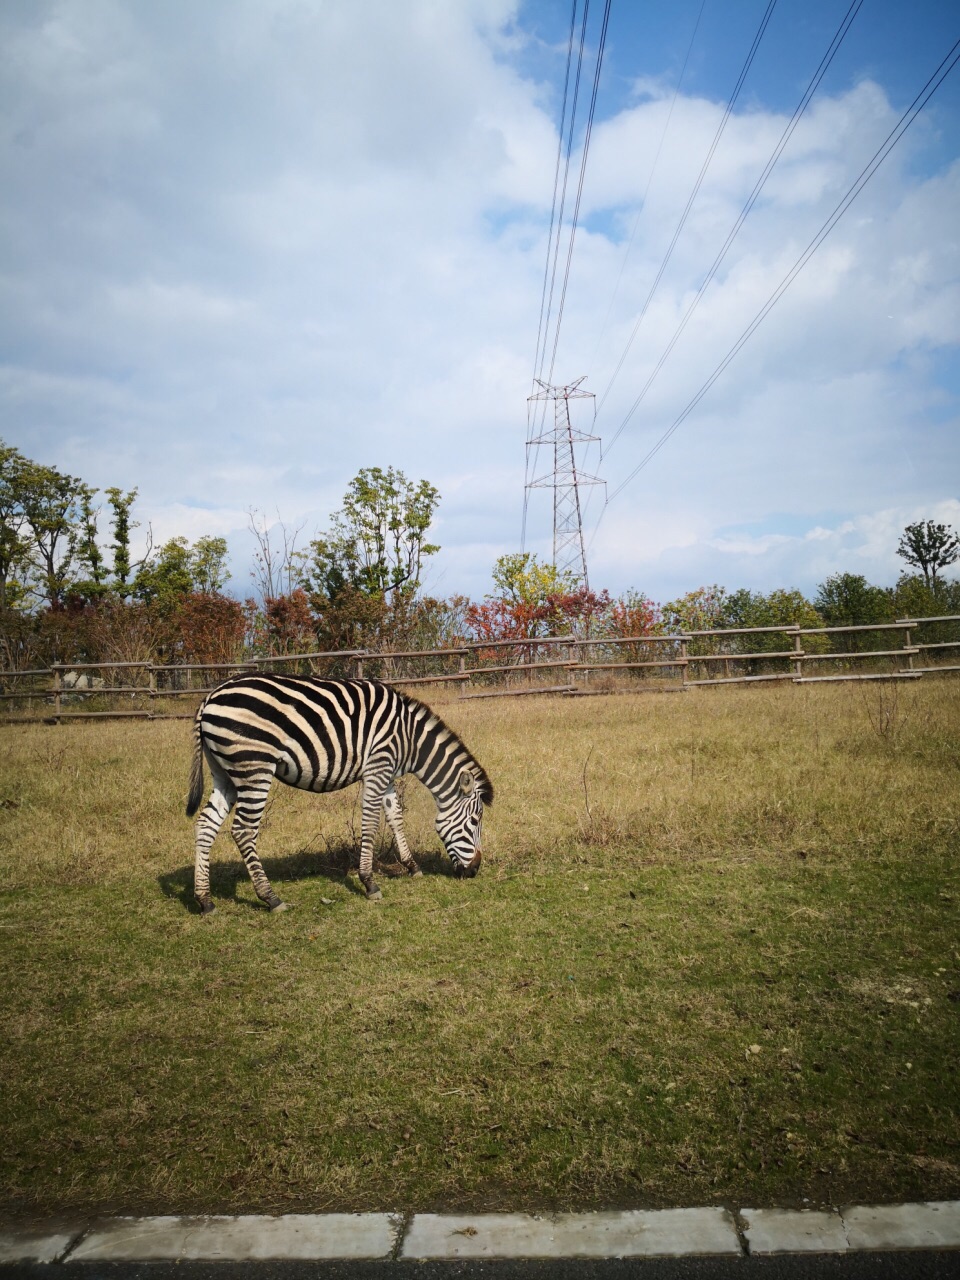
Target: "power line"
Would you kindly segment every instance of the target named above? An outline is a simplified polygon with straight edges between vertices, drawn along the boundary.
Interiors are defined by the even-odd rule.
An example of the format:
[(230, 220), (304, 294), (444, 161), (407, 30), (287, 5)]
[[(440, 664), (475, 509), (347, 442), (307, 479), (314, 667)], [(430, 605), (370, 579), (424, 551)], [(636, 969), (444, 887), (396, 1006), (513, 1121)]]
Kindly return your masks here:
[(639, 205), (611, 298), (600, 332), (591, 362), (595, 362), (602, 343), (636, 235), (666, 138), (703, 14), (706, 0), (702, 0), (688, 46), (673, 94), (662, 133)]
[[(580, 42), (574, 83), (573, 98), (568, 127), (563, 184), (555, 240), (552, 247), (553, 263), (542, 348), (539, 352), (539, 363), (534, 370), (534, 385), (543, 378), (551, 316), (563, 226), (563, 218), (573, 147), (580, 82), (583, 64), (589, 8), (589, 0), (584, 0), (580, 33)], [(536, 406), (532, 420), (528, 412), (528, 440), (532, 439), (538, 431), (535, 419)], [(556, 335), (554, 343), (549, 377), (553, 374), (560, 319), (558, 314), (555, 327)], [(539, 446), (534, 450), (533, 465), (535, 470), (539, 454)], [(544, 404), (539, 429), (542, 434), (546, 409)], [(532, 395), (528, 400), (528, 405), (536, 399)], [(550, 256), (550, 248), (548, 244), (548, 263)], [(574, 17), (576, 9), (576, 0), (574, 4)]]
[[(557, 200), (560, 181), (560, 170), (566, 121), (567, 104), (576, 20), (577, 0), (573, 0), (561, 112), (560, 127), (558, 131), (558, 141), (550, 224), (548, 236), (548, 250), (545, 262), (541, 299), (534, 367), (535, 372), (540, 358), (540, 350), (543, 334), (550, 260), (550, 247), (552, 243), (557, 211)], [(536, 382), (535, 375), (530, 389), (532, 395)]]
[[(578, 0), (573, 0), (572, 4), (563, 96), (559, 129), (550, 225), (545, 263), (531, 393), (535, 390), (537, 372), (541, 357), (541, 341), (545, 342), (545, 317), (547, 305), (547, 284), (550, 273), (551, 252), (555, 224), (559, 243), (559, 225), (557, 221), (558, 193), (560, 185), (560, 170), (567, 116), (567, 104), (570, 86), (570, 76), (575, 35)], [(530, 458), (529, 447), (526, 451), (524, 499), (521, 533), (521, 549), (525, 546), (529, 494)], [(533, 436), (535, 429), (528, 411), (527, 438), (528, 445)], [(564, 179), (564, 194), (566, 187), (566, 175), (569, 171), (570, 153), (568, 148), (566, 169)], [(581, 41), (580, 59), (583, 53), (583, 41)], [(579, 83), (579, 63), (577, 77)]]
[(960, 58), (960, 39), (958, 39), (922, 88), (804, 251), (724, 358), (675, 420), (640, 462), (611, 494), (604, 509), (627, 487), (686, 419), (756, 330), (866, 185)]
[(777, 0), (768, 0), (767, 6), (718, 127), (659, 269), (614, 372), (598, 402), (598, 411), (602, 411), (603, 406), (622, 368), (668, 265), (733, 110), (773, 12)]
[(674, 333), (636, 399), (607, 444), (604, 457), (609, 452), (642, 402), (669, 356), (736, 238), (759, 195), (834, 58), (864, 0), (853, 0), (849, 8), (773, 152), (765, 165), (739, 215)]
[[(579, 50), (568, 129), (564, 174), (558, 214), (556, 220), (556, 234), (548, 245), (548, 270), (552, 251), (553, 263), (546, 309), (541, 302), (541, 321), (535, 365), (534, 382), (541, 382), (547, 350), (562, 231), (562, 227), (570, 165), (572, 156), (577, 105), (586, 38), (589, 0), (585, 0), (582, 15)], [(577, 190), (570, 226), (565, 266), (554, 326), (554, 334), (547, 385), (553, 377), (581, 204), (612, 0), (605, 0), (591, 94), (583, 142)], [(527, 458), (521, 539), (521, 546), (525, 545), (531, 470), (529, 445), (534, 445), (533, 467), (535, 471), (542, 432), (538, 437), (536, 427), (537, 397), (532, 396), (528, 402), (533, 404), (532, 412), (528, 413)], [(569, 76), (576, 19), (576, 0), (574, 0), (567, 70)], [(556, 178), (554, 200), (556, 206)], [(546, 275), (543, 289), (546, 293)]]
[(574, 83), (573, 98), (569, 119), (563, 182), (560, 205), (553, 248), (553, 262), (542, 348), (539, 353), (539, 361), (535, 368), (535, 379), (541, 379), (543, 372), (543, 366), (546, 356), (547, 340), (555, 288), (563, 219), (569, 173), (572, 156), (575, 124), (586, 37), (587, 20), (589, 13), (589, 0), (585, 0), (582, 15), (579, 52)]
[(611, 0), (605, 0), (605, 5), (600, 34), (590, 103), (584, 137), (577, 192), (571, 224), (563, 284), (558, 307), (554, 341), (549, 378), (553, 377), (563, 312), (571, 267), (573, 251), (582, 197), (604, 51), (608, 29)]

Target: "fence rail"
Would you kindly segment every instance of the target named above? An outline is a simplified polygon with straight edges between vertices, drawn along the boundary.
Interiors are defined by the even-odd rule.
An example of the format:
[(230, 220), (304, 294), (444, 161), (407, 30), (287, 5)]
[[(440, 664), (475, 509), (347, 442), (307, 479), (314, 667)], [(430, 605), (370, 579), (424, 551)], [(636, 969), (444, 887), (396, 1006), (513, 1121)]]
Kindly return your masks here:
[[(192, 716), (194, 702), (230, 674), (286, 666), (300, 673), (329, 674), (329, 667), (360, 677), (366, 675), (399, 685), (453, 684), (462, 686), (461, 698), (692, 688), (771, 681), (818, 682), (897, 680), (960, 672), (958, 663), (916, 666), (915, 659), (931, 660), (960, 649), (960, 614), (862, 625), (819, 627), (779, 626), (694, 630), (684, 633), (626, 637), (554, 636), (472, 642), (440, 649), (395, 651), (351, 650), (268, 655), (234, 662), (159, 664), (150, 661), (57, 663), (48, 668), (0, 672), (0, 723), (125, 717), (171, 719)], [(154, 710), (158, 706), (171, 707), (170, 699), (190, 700), (191, 709)], [(865, 649), (858, 646), (873, 633), (882, 647)], [(903, 636), (900, 647), (889, 647), (891, 632)], [(848, 637), (849, 649), (842, 649), (842, 636)], [(26, 715), (40, 703), (40, 714)], [(559, 676), (567, 683), (549, 683)]]

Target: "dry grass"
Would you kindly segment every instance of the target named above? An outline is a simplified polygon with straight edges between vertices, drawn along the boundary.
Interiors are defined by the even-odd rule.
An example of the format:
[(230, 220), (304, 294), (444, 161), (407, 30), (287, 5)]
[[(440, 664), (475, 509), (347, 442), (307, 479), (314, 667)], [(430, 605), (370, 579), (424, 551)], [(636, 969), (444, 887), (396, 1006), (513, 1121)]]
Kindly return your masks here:
[(494, 777), (498, 801), (486, 820), (484, 873), (474, 882), (454, 882), (436, 851), (431, 800), (415, 782), (406, 786), (409, 832), (428, 874), (418, 882), (384, 879), (384, 904), (367, 904), (347, 869), (359, 822), (356, 791), (320, 799), (277, 787), (261, 845), (268, 871), (296, 910), (275, 918), (260, 909), (228, 838), (215, 847), (215, 918), (205, 922), (191, 910), (192, 830), (181, 811), (190, 751), (188, 724), (108, 723), (0, 730), (0, 932), (8, 960), (5, 986), (0, 1196), (10, 1209), (133, 1208), (167, 1211), (644, 1204), (952, 1196), (960, 1194), (960, 1127), (958, 1123), (960, 681), (885, 689), (851, 686), (719, 689), (679, 696), (435, 702)]

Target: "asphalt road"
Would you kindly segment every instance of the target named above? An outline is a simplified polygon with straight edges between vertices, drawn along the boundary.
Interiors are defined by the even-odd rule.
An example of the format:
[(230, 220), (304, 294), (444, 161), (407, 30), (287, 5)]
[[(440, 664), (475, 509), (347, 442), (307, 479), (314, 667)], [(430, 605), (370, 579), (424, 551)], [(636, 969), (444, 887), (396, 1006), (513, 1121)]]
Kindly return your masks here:
[(438, 1262), (283, 1262), (85, 1263), (0, 1265), (0, 1280), (107, 1280), (960, 1280), (960, 1251), (919, 1251), (911, 1252), (787, 1255), (775, 1257), (670, 1258), (590, 1260), (572, 1259), (551, 1261), (521, 1260)]

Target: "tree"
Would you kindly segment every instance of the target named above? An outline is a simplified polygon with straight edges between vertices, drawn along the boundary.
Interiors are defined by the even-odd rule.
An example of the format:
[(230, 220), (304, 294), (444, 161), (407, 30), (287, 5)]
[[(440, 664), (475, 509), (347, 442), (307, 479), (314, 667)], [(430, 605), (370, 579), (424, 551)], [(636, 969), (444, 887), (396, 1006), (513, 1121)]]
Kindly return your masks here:
[(133, 582), (133, 593), (141, 602), (174, 605), (182, 597), (191, 593), (194, 586), (190, 563), (191, 555), (189, 544), (185, 537), (174, 537), (161, 547), (156, 555), (141, 565)]
[(662, 619), (659, 605), (635, 590), (630, 590), (621, 598), (612, 602), (606, 618), (607, 633), (613, 638), (642, 637), (659, 633), (662, 627)]
[(687, 632), (722, 628), (725, 622), (727, 593), (725, 589), (716, 584), (699, 588), (663, 605), (662, 611), (666, 632)]
[(909, 564), (920, 569), (927, 585), (932, 590), (936, 589), (938, 571), (960, 559), (960, 537), (953, 530), (951, 526), (927, 520), (908, 525), (900, 539), (896, 553)]
[(180, 646), (179, 659), (189, 663), (203, 663), (234, 662), (241, 656), (247, 623), (240, 601), (218, 594), (195, 592), (180, 598), (174, 618)]
[(228, 544), (226, 538), (213, 536), (201, 536), (193, 545), (190, 552), (189, 565), (194, 590), (202, 594), (217, 595), (221, 593), (226, 582), (231, 576), (227, 568)]
[(268, 650), (270, 654), (301, 653), (311, 650), (316, 642), (316, 629), (306, 592), (301, 588), (296, 588), (289, 595), (267, 598), (264, 603), (263, 626)]
[(321, 650), (376, 649), (386, 643), (397, 649), (398, 623), (402, 623), (405, 610), (399, 607), (401, 601), (395, 601), (392, 606), (381, 596), (368, 594), (347, 583), (334, 599), (311, 592), (308, 598), (314, 610), (317, 642)]
[(761, 592), (753, 592), (744, 588), (729, 594), (724, 601), (721, 620), (716, 624), (721, 627), (734, 628), (738, 627), (795, 626), (814, 629), (822, 624), (822, 619), (816, 609), (799, 590), (778, 588), (766, 595)]
[(222, 537), (202, 536), (191, 546), (185, 537), (172, 538), (160, 548), (158, 552), (141, 563), (132, 584), (132, 591), (137, 598), (145, 602), (172, 603), (187, 594), (218, 595), (229, 575), (226, 569), (227, 541)]
[(257, 548), (254, 554), (254, 567), (251, 574), (261, 600), (288, 595), (304, 584), (304, 570), (307, 553), (296, 549), (297, 539), (303, 528), (303, 524), (290, 528), (279, 519), (272, 525), (268, 524), (267, 517), (254, 509), (248, 512), (248, 527), (256, 538)]
[[(917, 618), (957, 614), (960, 610), (960, 580), (938, 580), (935, 586), (930, 586), (920, 574), (903, 574), (890, 593), (893, 615), (899, 618)], [(923, 640), (928, 641), (953, 639), (953, 625), (949, 624), (931, 629), (932, 624), (924, 629)]]
[(83, 543), (85, 522), (84, 513), (96, 492), (79, 479), (60, 472), (54, 468), (27, 461), (21, 469), (24, 523), (29, 535), (29, 558), (35, 592), (54, 608), (62, 604), (68, 587), (74, 582)]
[(145, 560), (149, 558), (152, 547), (148, 547), (144, 560), (135, 566), (131, 564), (130, 553), (130, 531), (139, 526), (130, 519), (130, 511), (139, 491), (135, 488), (125, 494), (117, 487), (109, 487), (105, 492), (113, 512), (113, 519), (112, 523), (114, 538), (111, 548), (114, 556), (113, 563), (114, 589), (121, 598), (129, 594), (128, 580), (133, 569), (141, 567)]
[(570, 571), (559, 571), (555, 565), (540, 563), (534, 553), (512, 553), (500, 556), (493, 567), (492, 578), (500, 597), (506, 601), (540, 607), (549, 597), (563, 595), (576, 591), (578, 587), (577, 576)]
[(363, 468), (348, 486), (341, 511), (334, 515), (331, 530), (311, 543), (312, 560), (307, 575), (311, 594), (330, 604), (349, 586), (369, 596), (385, 597), (390, 592), (414, 596), (419, 586), (423, 560), (441, 549), (425, 541), (439, 501), (439, 492), (424, 479), (414, 485), (399, 469)]
[(79, 593), (86, 599), (98, 599), (103, 597), (108, 589), (106, 583), (108, 573), (103, 554), (98, 543), (98, 525), (99, 507), (94, 507), (93, 500), (96, 490), (88, 489), (82, 494), (80, 517), (81, 525), (78, 546), (78, 560), (89, 576), (86, 582), (79, 584)]
[(19, 580), (26, 566), (28, 544), (23, 534), (26, 517), (23, 502), (26, 469), (30, 464), (18, 450), (0, 440), (0, 613), (19, 601), (24, 590)]
[[(99, 601), (115, 594), (121, 599), (130, 594), (129, 575), (144, 563), (130, 564), (129, 531), (137, 526), (130, 520), (130, 509), (137, 495), (137, 489), (125, 494), (118, 488), (108, 488), (105, 493), (113, 513), (113, 561), (110, 567), (99, 540), (100, 507), (93, 502), (98, 490), (51, 467), (35, 463), (0, 440), (0, 610), (30, 599), (59, 608), (69, 596), (76, 601)], [(144, 561), (150, 557), (149, 546)]]
[(482, 603), (469, 605), (464, 619), (477, 640), (530, 639), (553, 635), (579, 635), (585, 638), (600, 625), (606, 627), (612, 604), (608, 592), (596, 593), (579, 584), (575, 574), (568, 571), (558, 571), (555, 565), (540, 563), (532, 553), (511, 553), (498, 557), (491, 574), (498, 593), (487, 595)]
[[(724, 603), (722, 621), (717, 625), (727, 628), (777, 627), (798, 626), (802, 628), (820, 628), (823, 618), (799, 590), (778, 588), (766, 594), (743, 588), (729, 594)], [(742, 648), (748, 652), (781, 651), (793, 644), (793, 640), (780, 633), (775, 632), (766, 634), (754, 634), (742, 641), (737, 637), (724, 642), (737, 651)], [(808, 637), (804, 643), (804, 648), (817, 647)]]
[(850, 626), (865, 625), (894, 619), (894, 610), (889, 592), (880, 587), (869, 584), (864, 576), (850, 573), (836, 573), (819, 585), (814, 603), (825, 624), (829, 626)]

